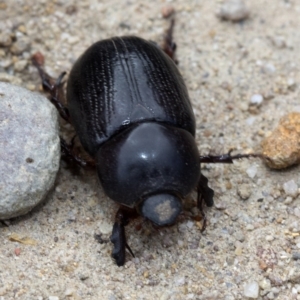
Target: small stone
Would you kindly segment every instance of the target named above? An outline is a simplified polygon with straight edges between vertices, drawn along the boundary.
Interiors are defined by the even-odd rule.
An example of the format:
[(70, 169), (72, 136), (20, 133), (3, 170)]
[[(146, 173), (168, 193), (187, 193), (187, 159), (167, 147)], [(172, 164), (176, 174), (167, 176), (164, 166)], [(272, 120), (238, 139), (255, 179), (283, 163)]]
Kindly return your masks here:
[(10, 75), (6, 73), (0, 73), (0, 82), (8, 82), (12, 84), (19, 85), (22, 83), (22, 80), (19, 78), (15, 76)]
[(26, 37), (21, 37), (14, 43), (13, 44), (10, 49), (11, 53), (16, 54), (14, 55), (19, 55), (26, 51), (29, 51), (31, 47), (31, 45), (30, 40)]
[(252, 179), (256, 176), (257, 172), (257, 167), (254, 165), (250, 166), (246, 171), (247, 175)]
[(26, 67), (28, 63), (27, 60), (18, 60), (14, 65), (14, 67), (15, 71), (19, 72), (23, 71)]
[(238, 231), (235, 233), (235, 237), (238, 241), (243, 242), (245, 240), (245, 236), (242, 231)]
[(65, 296), (72, 296), (74, 293), (74, 289), (72, 288), (67, 288), (65, 291)]
[(284, 200), (284, 204), (288, 205), (292, 203), (293, 202), (293, 198), (289, 196), (290, 197), (288, 197)]
[(286, 83), (289, 90), (293, 91), (295, 90), (297, 85), (296, 84), (295, 80), (292, 78), (288, 78)]
[(111, 233), (112, 229), (112, 225), (104, 221), (100, 223), (99, 226), (99, 230), (103, 235), (107, 235)]
[(300, 208), (296, 207), (294, 210), (294, 215), (299, 218), (300, 218)]
[(24, 34), (28, 32), (27, 31), (26, 27), (22, 24), (22, 26), (21, 24), (18, 28), (18, 32), (19, 31)]
[(275, 238), (271, 235), (267, 235), (265, 239), (267, 240), (265, 241), (273, 241), (274, 239)]
[(227, 20), (234, 22), (242, 21), (243, 20), (249, 17), (250, 12), (246, 5), (245, 5), (244, 1), (240, 0), (226, 0), (222, 5), (220, 9), (216, 14), (220, 19)]
[(300, 260), (300, 253), (299, 252), (295, 252), (292, 254), (292, 258), (295, 260)]
[(259, 283), (260, 288), (264, 290), (269, 290), (271, 288), (271, 284), (269, 279), (263, 278)]
[(240, 244), (238, 245), (237, 246), (236, 244), (235, 255), (239, 256), (242, 255), (243, 251), (243, 249)]
[(300, 273), (298, 269), (293, 268), (293, 269), (290, 270), (288, 276), (287, 280), (291, 282), (292, 283), (296, 284), (300, 284)]
[(84, 281), (88, 279), (89, 277), (89, 275), (85, 274), (79, 274), (79, 279), (82, 281)]
[(250, 100), (250, 104), (253, 105), (260, 106), (262, 104), (263, 100), (263, 96), (260, 94), (255, 94), (251, 96)]
[(248, 283), (244, 288), (244, 296), (253, 299), (257, 299), (259, 295), (259, 286), (257, 282), (255, 281)]
[(175, 278), (175, 282), (177, 286), (183, 286), (186, 282), (185, 277), (180, 277), (176, 279)]
[(254, 226), (252, 224), (248, 224), (246, 227), (246, 230), (249, 231), (253, 231), (254, 230)]
[(285, 116), (281, 119), (278, 127), (272, 132), (270, 136), (263, 140), (261, 144), (262, 148), (262, 153), (265, 158), (266, 164), (271, 168), (278, 169), (282, 169), (298, 163), (300, 162), (300, 113), (295, 112), (289, 114)]
[(12, 42), (12, 39), (10, 34), (6, 32), (1, 32), (0, 35), (0, 47), (7, 47), (11, 46)]
[(163, 18), (167, 18), (174, 14), (175, 10), (173, 6), (169, 5), (162, 7), (161, 11)]
[(246, 122), (248, 126), (252, 126), (255, 122), (256, 121), (256, 117), (254, 116), (248, 118), (247, 117)]
[(272, 74), (276, 72), (276, 67), (271, 63), (267, 63), (263, 65), (261, 70), (263, 70), (261, 71), (267, 74)]
[(59, 300), (59, 297), (55, 296), (50, 296), (49, 295), (48, 300)]
[(237, 193), (240, 197), (243, 200), (247, 200), (251, 195), (251, 191), (250, 186), (246, 184), (241, 184), (243, 185), (239, 185), (237, 189)]
[(4, 82), (0, 82), (0, 150), (0, 221), (25, 214), (42, 201), (53, 186), (59, 168), (60, 156), (60, 145), (58, 119), (58, 114), (56, 109), (44, 96)]
[(294, 180), (290, 180), (290, 181), (284, 183), (283, 185), (283, 189), (286, 194), (287, 195), (292, 197), (296, 197), (298, 194), (298, 186), (295, 182)]
[(281, 49), (286, 47), (286, 43), (284, 38), (281, 36), (274, 36), (270, 38), (273, 45), (278, 48)]
[(14, 252), (16, 256), (19, 256), (21, 253), (21, 249), (19, 248), (15, 248)]

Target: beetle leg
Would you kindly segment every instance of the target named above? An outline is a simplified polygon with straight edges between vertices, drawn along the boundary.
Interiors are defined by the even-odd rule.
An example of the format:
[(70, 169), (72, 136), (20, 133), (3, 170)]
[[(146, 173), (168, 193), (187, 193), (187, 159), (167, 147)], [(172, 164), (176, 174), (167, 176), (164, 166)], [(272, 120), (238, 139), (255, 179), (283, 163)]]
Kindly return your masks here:
[(241, 154), (233, 155), (232, 157), (231, 152), (234, 150), (230, 150), (227, 154), (219, 155), (215, 156), (209, 155), (204, 156), (200, 156), (200, 163), (233, 163), (233, 160), (239, 159), (246, 158), (256, 157), (263, 158), (263, 155), (258, 153), (258, 154), (253, 153), (251, 154)]
[(32, 62), (33, 64), (37, 69), (42, 80), (42, 84), (44, 91), (45, 91), (50, 94), (50, 100), (52, 103), (57, 109), (61, 117), (69, 123), (70, 123), (70, 117), (68, 109), (64, 106), (63, 102), (64, 95), (63, 88), (64, 82), (62, 81), (64, 76), (65, 76), (66, 72), (62, 72), (58, 78), (56, 79), (52, 78), (49, 74), (46, 73), (42, 67), (41, 63), (37, 60), (35, 56), (32, 57)]
[(120, 207), (116, 215), (115, 221), (110, 239), (114, 246), (112, 253), (112, 256), (118, 266), (120, 266), (124, 265), (125, 261), (125, 248), (127, 248), (131, 255), (134, 257), (134, 255), (131, 249), (127, 243), (126, 240), (125, 230), (125, 226), (129, 223), (129, 220), (138, 216), (138, 215), (135, 209), (131, 209), (122, 207)]
[(72, 160), (73, 161), (78, 165), (82, 167), (95, 167), (95, 161), (91, 160), (85, 160), (79, 156), (78, 156), (74, 150), (74, 138), (76, 137), (75, 135), (72, 139), (70, 144), (69, 144), (61, 137), (60, 136), (60, 140), (62, 156), (66, 157), (68, 160)]
[(198, 192), (197, 199), (197, 206), (202, 216), (203, 220), (203, 224), (202, 231), (204, 231), (206, 227), (207, 219), (206, 221), (206, 216), (204, 212), (204, 201), (206, 205), (206, 206), (210, 207), (213, 206), (213, 200), (214, 192), (208, 185), (208, 179), (202, 174), (200, 174), (200, 178), (198, 182), (197, 189), (197, 194)]
[(176, 59), (175, 58), (176, 43), (173, 40), (173, 32), (175, 21), (176, 20), (172, 19), (171, 22), (169, 29), (167, 30), (165, 35), (164, 37), (164, 41), (162, 46), (162, 50), (177, 64), (178, 63)]

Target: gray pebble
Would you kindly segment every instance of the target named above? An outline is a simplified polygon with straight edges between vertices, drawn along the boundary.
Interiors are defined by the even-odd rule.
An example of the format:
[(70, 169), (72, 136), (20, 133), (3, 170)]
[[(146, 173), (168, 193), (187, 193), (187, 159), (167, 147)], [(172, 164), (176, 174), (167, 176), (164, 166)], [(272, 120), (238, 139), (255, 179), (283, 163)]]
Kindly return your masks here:
[(18, 85), (22, 83), (22, 80), (19, 78), (8, 74), (3, 72), (4, 73), (0, 72), (0, 82), (8, 82), (13, 84)]
[(226, 0), (222, 5), (220, 9), (217, 13), (217, 17), (222, 18), (220, 19), (229, 20), (235, 22), (237, 22), (245, 19), (248, 18), (248, 17), (250, 13), (244, 2), (241, 0)]
[(292, 254), (292, 258), (295, 260), (300, 260), (300, 253), (299, 252), (295, 252)]
[(276, 47), (280, 49), (284, 48), (286, 47), (286, 43), (284, 38), (281, 36), (274, 36), (270, 37), (272, 44)]
[(239, 195), (242, 200), (247, 200), (251, 195), (251, 190), (249, 185), (247, 184), (243, 184), (239, 186), (238, 186), (237, 190), (237, 194)]
[(245, 236), (242, 231), (238, 231), (235, 233), (235, 237), (238, 241), (243, 242), (244, 242), (245, 238)]
[(43, 96), (39, 94), (31, 92), (23, 88), (6, 83), (0, 81), (0, 150), (0, 219), (7, 219), (25, 214), (43, 200), (53, 185), (59, 168), (60, 154), (60, 145), (58, 119), (58, 115), (54, 106)]
[(23, 71), (26, 67), (28, 63), (27, 60), (21, 60), (17, 61), (14, 65), (14, 67), (15, 71), (19, 72)]
[(10, 50), (13, 54), (18, 55), (22, 54), (24, 52), (30, 50), (31, 46), (30, 40), (26, 37), (21, 37), (11, 46)]
[(293, 197), (296, 197), (298, 194), (298, 187), (297, 183), (293, 180), (292, 180), (285, 182), (283, 185), (283, 189), (286, 195)]
[(1, 34), (0, 32), (0, 47), (7, 47), (11, 46), (12, 42), (12, 39), (10, 34), (6, 32), (2, 32)]

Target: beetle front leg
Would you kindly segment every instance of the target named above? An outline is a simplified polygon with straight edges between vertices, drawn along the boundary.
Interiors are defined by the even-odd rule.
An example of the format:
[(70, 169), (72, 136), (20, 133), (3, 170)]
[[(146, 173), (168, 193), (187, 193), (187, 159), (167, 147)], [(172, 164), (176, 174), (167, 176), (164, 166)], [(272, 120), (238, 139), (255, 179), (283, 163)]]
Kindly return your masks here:
[(135, 209), (131, 209), (122, 207), (120, 207), (116, 215), (115, 222), (113, 228), (112, 234), (110, 239), (114, 246), (112, 253), (112, 256), (118, 266), (123, 266), (125, 262), (125, 248), (127, 248), (131, 255), (134, 257), (134, 255), (132, 251), (128, 245), (126, 241), (125, 228), (126, 225), (128, 225), (130, 219), (135, 218), (138, 216), (138, 215)]
[(93, 160), (86, 160), (79, 156), (74, 150), (74, 138), (77, 136), (74, 136), (69, 145), (61, 136), (60, 138), (61, 150), (62, 156), (66, 158), (68, 160), (70, 160), (76, 163), (78, 166), (83, 167), (88, 167), (95, 168), (96, 164), (97, 163)]
[(37, 69), (42, 80), (42, 84), (44, 91), (48, 92), (50, 95), (50, 100), (52, 104), (56, 107), (61, 117), (69, 123), (71, 123), (70, 121), (70, 117), (68, 109), (64, 106), (64, 100), (63, 102), (64, 96), (63, 87), (64, 83), (62, 80), (66, 73), (67, 72), (62, 72), (58, 78), (56, 79), (52, 78), (49, 74), (46, 73), (42, 67), (42, 66), (38, 59), (33, 55), (32, 58), (32, 62), (33, 64)]
[(204, 212), (204, 203), (209, 207), (213, 206), (214, 202), (213, 201), (214, 192), (208, 185), (208, 179), (202, 174), (200, 174), (200, 178), (198, 182), (197, 189), (197, 194), (198, 192), (197, 199), (197, 206), (202, 216), (203, 220), (203, 224), (202, 231), (204, 231), (206, 227), (206, 216)]

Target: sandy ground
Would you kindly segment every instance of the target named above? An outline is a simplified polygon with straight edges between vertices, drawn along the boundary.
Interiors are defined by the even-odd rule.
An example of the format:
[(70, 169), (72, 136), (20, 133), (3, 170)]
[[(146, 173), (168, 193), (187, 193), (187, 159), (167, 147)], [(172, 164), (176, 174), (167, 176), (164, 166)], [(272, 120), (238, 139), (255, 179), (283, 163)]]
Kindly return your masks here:
[[(199, 224), (191, 218), (196, 212), (188, 202), (184, 215), (174, 226), (158, 231), (140, 219), (127, 227), (128, 242), (137, 258), (128, 257), (125, 267), (117, 267), (110, 258), (111, 242), (97, 243), (93, 234), (101, 234), (104, 240), (109, 238), (117, 206), (103, 194), (94, 172), (81, 170), (74, 174), (63, 161), (55, 187), (45, 203), (27, 215), (11, 221), (9, 227), (0, 226), (0, 299), (50, 299), (227, 299), (246, 299), (244, 289), (249, 284), (259, 284), (259, 299), (300, 299), (300, 222), (299, 197), (293, 200), (287, 197), (282, 188), (284, 183), (293, 180), (300, 186), (299, 166), (283, 171), (270, 171), (259, 159), (236, 161), (234, 165), (203, 165), (203, 171), (215, 193), (215, 207), (207, 209), (208, 225), (204, 233), (200, 232)], [(48, 72), (56, 76), (63, 71), (69, 71), (76, 58), (94, 41), (117, 35), (136, 35), (159, 42), (169, 22), (161, 17), (161, 9), (170, 3), (177, 11), (176, 16), (175, 39), (178, 46), (177, 57), (191, 97), (197, 120), (197, 143), (201, 154), (214, 153), (225, 153), (233, 147), (237, 152), (256, 151), (265, 135), (276, 126), (281, 116), (293, 111), (300, 111), (299, 94), (300, 70), (300, 2), (296, 0), (253, 0), (247, 2), (251, 14), (248, 20), (240, 23), (222, 22), (214, 15), (222, 1), (150, 1), (106, 1), (83, 0), (75, 3), (66, 0), (46, 1), (20, 0), (1, 0), (0, 5), (0, 27), (28, 40), (31, 48), (18, 55), (1, 51), (1, 62), (9, 62), (2, 71), (12, 76), (10, 80), (33, 90), (39, 90), (39, 79), (36, 71), (29, 63), (30, 54), (40, 51), (45, 55)], [(8, 237), (12, 233), (29, 237), (37, 242), (34, 246), (11, 242)], [(265, 95), (265, 99), (259, 108), (249, 110), (249, 102), (253, 94)], [(62, 131), (67, 132), (70, 128), (62, 123)], [(248, 176), (254, 168), (256, 175), (252, 178)], [(25, 68), (20, 62), (25, 60)]]

